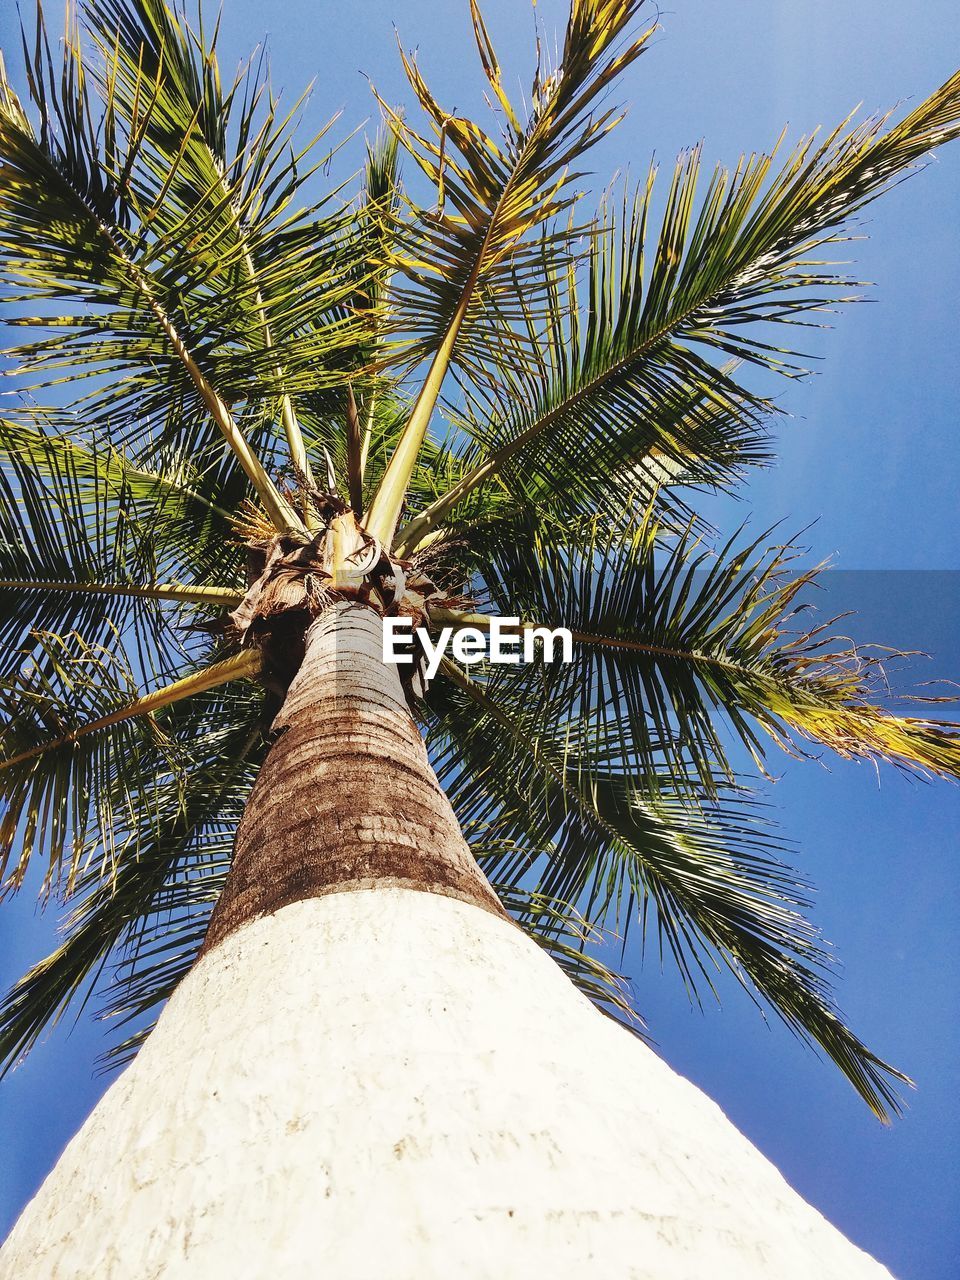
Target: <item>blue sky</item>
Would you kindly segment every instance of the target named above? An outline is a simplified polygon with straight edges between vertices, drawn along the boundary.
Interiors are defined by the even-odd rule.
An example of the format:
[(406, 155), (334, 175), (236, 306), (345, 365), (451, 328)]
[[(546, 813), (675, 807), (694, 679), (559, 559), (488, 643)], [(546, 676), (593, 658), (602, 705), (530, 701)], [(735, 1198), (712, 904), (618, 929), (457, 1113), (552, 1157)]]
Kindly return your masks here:
[[(766, 1027), (746, 997), (724, 985), (723, 1010), (690, 1011), (678, 981), (628, 950), (625, 964), (663, 1056), (707, 1091), (803, 1194), (903, 1280), (953, 1280), (960, 1261), (960, 1044), (957, 839), (960, 789), (834, 761), (800, 766), (783, 758), (770, 797), (785, 831), (798, 845), (795, 860), (819, 887), (816, 917), (843, 960), (840, 1003), (863, 1039), (918, 1080), (906, 1118), (883, 1130), (833, 1069), (819, 1062), (779, 1027)], [(779, 468), (757, 477), (738, 503), (713, 503), (709, 515), (726, 530), (748, 517), (756, 530), (783, 518), (787, 533), (806, 527), (812, 558), (834, 557), (823, 609), (859, 611), (846, 627), (857, 638), (932, 653), (903, 674), (908, 684), (937, 675), (960, 680), (960, 462), (956, 445), (958, 347), (960, 146), (870, 209), (869, 242), (853, 246), (860, 276), (876, 282), (870, 302), (848, 311), (815, 346), (824, 359), (817, 378), (778, 389), (791, 418), (779, 429)], [(598, 192), (618, 167), (639, 175), (654, 152), (667, 167), (679, 149), (703, 138), (706, 159), (734, 162), (742, 150), (770, 145), (787, 121), (793, 135), (836, 122), (861, 100), (870, 111), (930, 92), (960, 63), (955, 5), (943, 0), (912, 6), (770, 0), (680, 1), (662, 14), (663, 31), (626, 82), (631, 116), (593, 156)], [(310, 111), (318, 122), (342, 107), (346, 127), (374, 117), (366, 71), (387, 99), (404, 99), (392, 24), (408, 47), (417, 45), (434, 90), (452, 107), (475, 108), (481, 87), (468, 38), (467, 0), (368, 0), (360, 7), (288, 0), (279, 19), (253, 0), (224, 0), (225, 60), (229, 65), (268, 32), (276, 84), (294, 92), (318, 76)], [(104, 1033), (85, 1017), (69, 1036), (60, 1028), (0, 1088), (0, 1234), (5, 1231), (107, 1083), (92, 1074)], [(4, 906), (0, 936), (0, 983), (6, 984), (49, 947), (53, 925), (25, 897)], [(522, 0), (488, 0), (485, 10), (509, 77), (529, 65), (534, 11)], [(548, 32), (562, 21), (563, 0), (541, 0), (536, 11)], [(0, 18), (9, 64), (17, 61), (8, 8)]]

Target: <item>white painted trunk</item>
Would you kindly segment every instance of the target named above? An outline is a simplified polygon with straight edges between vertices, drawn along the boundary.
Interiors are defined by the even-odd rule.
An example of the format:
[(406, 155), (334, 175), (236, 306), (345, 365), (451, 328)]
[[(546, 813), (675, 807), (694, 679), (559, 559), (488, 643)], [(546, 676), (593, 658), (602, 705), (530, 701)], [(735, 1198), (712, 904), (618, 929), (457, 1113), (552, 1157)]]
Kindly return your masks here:
[(524, 1280), (542, 1274), (557, 1280), (876, 1280), (890, 1273), (850, 1244), (796, 1193), (705, 1096), (582, 998), (552, 962), (512, 924), (470, 903), (407, 888), (387, 887), (314, 897), (242, 926), (214, 948), (182, 983), (135, 1063), (113, 1084), (18, 1223), (0, 1255), (2, 1280), (306, 1280)]

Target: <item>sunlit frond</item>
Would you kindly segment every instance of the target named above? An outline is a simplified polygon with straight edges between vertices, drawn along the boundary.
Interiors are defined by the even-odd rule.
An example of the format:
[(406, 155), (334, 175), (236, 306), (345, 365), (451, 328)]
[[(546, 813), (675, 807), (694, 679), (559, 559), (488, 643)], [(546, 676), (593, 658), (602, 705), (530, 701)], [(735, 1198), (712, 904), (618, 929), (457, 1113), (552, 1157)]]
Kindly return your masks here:
[[(516, 339), (512, 329), (490, 323), (489, 300), (496, 300), (499, 314), (507, 314), (525, 288), (536, 293), (542, 276), (543, 242), (538, 232), (570, 209), (582, 156), (618, 119), (615, 108), (600, 105), (601, 95), (643, 51), (654, 29), (641, 32), (634, 25), (645, 0), (573, 0), (559, 64), (554, 74), (535, 76), (529, 120), (522, 126), (511, 108), (499, 142), (475, 122), (448, 112), (436, 101), (415, 63), (403, 56), (407, 77), (430, 124), (432, 141), (415, 132), (396, 112), (385, 109), (399, 139), (433, 184), (438, 205), (405, 228), (398, 261), (408, 285), (395, 290), (395, 303), (421, 334), (404, 358), (430, 359), (430, 366), (407, 427), (370, 509), (370, 532), (388, 544), (396, 525), (404, 491), (450, 363), (480, 376), (487, 358), (504, 360)], [(485, 72), (502, 108), (506, 103), (497, 62), (478, 8), (473, 4), (474, 27)], [(552, 238), (563, 247), (567, 234), (557, 232)]]
[(960, 777), (960, 731), (955, 723), (899, 715), (893, 711), (884, 671), (905, 654), (856, 645), (837, 631), (837, 619), (809, 619), (819, 571), (800, 571), (796, 547), (768, 547), (769, 534), (751, 544), (738, 535), (717, 553), (688, 534), (665, 544), (649, 511), (624, 532), (602, 520), (576, 545), (553, 537), (549, 523), (533, 528), (500, 524), (489, 537), (489, 598), (498, 613), (549, 626), (566, 626), (575, 633), (574, 663), (544, 669), (544, 697), (556, 706), (601, 719), (612, 736), (622, 735), (623, 753), (646, 768), (666, 748), (679, 781), (692, 771), (707, 788), (717, 766), (727, 770), (727, 745), (732, 731), (763, 768), (766, 741), (796, 752), (813, 743), (845, 757), (867, 759), (952, 778)]
[[(24, 661), (34, 645), (33, 633), (77, 631), (90, 644), (108, 641), (121, 628), (135, 648), (154, 653), (154, 663), (169, 665), (183, 655), (183, 639), (173, 632), (157, 601), (177, 595), (147, 590), (163, 579), (173, 582), (199, 574), (222, 582), (231, 578), (231, 557), (224, 555), (223, 541), (231, 533), (227, 514), (192, 487), (203, 483), (186, 468), (168, 467), (159, 472), (132, 467), (122, 455), (90, 438), (68, 435), (24, 421), (0, 421), (0, 672), (11, 672)], [(204, 586), (193, 599), (214, 609), (224, 607), (234, 593)], [(238, 557), (233, 557), (233, 581), (238, 582)]]
[(458, 517), (459, 504), (478, 488), (495, 486), (507, 491), (517, 502), (562, 520), (618, 511), (641, 494), (658, 500), (664, 510), (683, 510), (680, 489), (732, 487), (748, 468), (769, 463), (768, 420), (778, 412), (772, 403), (753, 394), (737, 381), (735, 363), (715, 368), (696, 352), (677, 353), (670, 368), (619, 364), (640, 297), (639, 256), (642, 252), (642, 216), (635, 208), (628, 244), (618, 244), (611, 236), (596, 243), (583, 290), (572, 271), (556, 272), (544, 260), (544, 323), (528, 314), (528, 330), (537, 334), (523, 367), (501, 366), (496, 384), (462, 388), (462, 407), (451, 415), (458, 430), (473, 443), (473, 463), (459, 483), (401, 529), (395, 543), (400, 554), (409, 554), (423, 537)]
[[(801, 371), (794, 339), (785, 344), (775, 326), (812, 324), (858, 287), (829, 259), (850, 236), (850, 219), (916, 165), (927, 152), (960, 134), (960, 72), (894, 127), (886, 129), (888, 117), (832, 132), (822, 144), (807, 138), (776, 168), (777, 151), (743, 158), (733, 171), (717, 167), (699, 196), (702, 162), (699, 148), (680, 157), (674, 169), (658, 229), (652, 231), (655, 169), (630, 203), (610, 204), (602, 216), (588, 282), (579, 299), (574, 285), (550, 307), (528, 369), (506, 374), (465, 425), (486, 444), (486, 454), (471, 475), (400, 535), (407, 551), (442, 520), (472, 487), (503, 476), (509, 485), (530, 472), (549, 493), (570, 491), (582, 502), (591, 495), (597, 508), (605, 500), (604, 465), (615, 482), (635, 469), (652, 481), (660, 475), (655, 452), (707, 482), (722, 478), (731, 461), (747, 461), (762, 439), (757, 425), (769, 408), (733, 381), (721, 362), (731, 358), (784, 373)], [(657, 416), (670, 403), (691, 398), (721, 415), (704, 426), (698, 415), (672, 414), (664, 429)]]
[(36, 652), (17, 674), (0, 680), (0, 885), (4, 881), (13, 849), (18, 855), (6, 888), (21, 886), (33, 856), (44, 854), (48, 862), (45, 889), (58, 884), (65, 872), (68, 892), (81, 866), (84, 852), (97, 847), (101, 868), (113, 866), (115, 833), (125, 825), (135, 829), (152, 804), (152, 797), (164, 776), (184, 777), (190, 770), (189, 744), (174, 742), (155, 718), (157, 712), (232, 681), (255, 677), (260, 669), (260, 655), (253, 649), (203, 667), (142, 696), (119, 633), (109, 647), (93, 647), (74, 634), (67, 636), (37, 636)]
[[(56, 950), (29, 970), (7, 995), (0, 1011), (0, 1073), (15, 1065), (48, 1027), (55, 1023), (74, 999), (86, 1003), (95, 988), (105, 994), (104, 1016), (117, 1016), (129, 1001), (131, 976), (137, 974), (141, 987), (149, 981), (150, 966), (140, 960), (152, 929), (159, 937), (177, 936), (173, 909), (181, 880), (215, 894), (230, 858), (233, 830), (263, 751), (257, 698), (235, 693), (225, 700), (220, 691), (177, 707), (184, 724), (176, 732), (181, 739), (187, 726), (194, 731), (189, 775), (164, 781), (157, 789), (151, 810), (140, 815), (134, 828), (117, 836), (116, 874), (105, 879), (95, 859), (79, 876), (64, 924), (63, 940)], [(168, 982), (152, 989), (156, 1004), (170, 992)], [(122, 960), (122, 971), (109, 971)]]
[[(341, 377), (338, 349), (353, 345), (351, 323), (341, 310), (348, 291), (344, 275), (342, 216), (291, 220), (282, 213), (297, 186), (272, 193), (280, 203), (263, 212), (259, 206), (277, 175), (252, 165), (264, 188), (252, 183), (246, 159), (237, 158), (239, 173), (220, 174), (209, 188), (218, 166), (170, 59), (160, 59), (148, 90), (139, 45), (127, 49), (113, 32), (102, 48), (115, 61), (98, 75), (85, 67), (76, 38), (63, 42), (63, 77), (56, 77), (42, 26), (28, 80), (40, 124), (38, 134), (8, 89), (0, 109), (0, 209), (0, 265), (11, 286), (10, 300), (31, 305), (66, 300), (72, 314), (30, 317), (34, 332), (51, 334), (20, 346), (13, 352), (37, 386), (65, 377), (95, 379), (84, 404), (88, 421), (109, 421), (119, 438), (169, 443), (171, 399), (182, 402), (178, 421), (209, 454), (213, 440), (198, 424), (215, 424), (280, 527), (297, 523), (248, 442), (233, 407), (241, 406), (255, 431), (261, 416), (282, 410), (285, 394), (309, 381), (310, 388)], [(274, 137), (274, 108), (267, 129), (271, 148), (280, 154), (280, 177), (290, 177), (285, 124)], [(160, 187), (154, 196), (172, 224), (145, 208), (146, 194), (135, 190), (137, 176)], [(301, 329), (308, 312), (327, 347), (304, 342)], [(267, 222), (247, 228), (243, 211), (252, 204)], [(110, 373), (123, 385), (106, 396), (99, 382)], [(143, 12), (170, 13), (146, 0)], [(199, 155), (206, 155), (209, 173), (198, 168)], [(176, 196), (193, 204), (186, 212), (178, 206)], [(325, 312), (329, 326), (315, 324)]]
[[(486, 867), (489, 876), (507, 881), (530, 876), (537, 891), (575, 905), (590, 922), (602, 926), (612, 917), (623, 930), (636, 915), (643, 935), (655, 929), (660, 953), (672, 955), (693, 997), (701, 984), (713, 989), (712, 973), (719, 963), (729, 968), (744, 986), (767, 1002), (800, 1037), (822, 1048), (881, 1119), (900, 1109), (895, 1085), (907, 1079), (868, 1050), (845, 1025), (833, 1002), (825, 972), (830, 958), (817, 931), (804, 915), (807, 899), (803, 882), (779, 857), (779, 846), (756, 803), (741, 790), (713, 788), (716, 799), (677, 788), (668, 769), (655, 778), (624, 771), (619, 737), (609, 744), (602, 729), (556, 721), (550, 733), (538, 708), (537, 675), (494, 667), (484, 680), (446, 666), (447, 680), (431, 694), (438, 771), (466, 828), (481, 829), (488, 849), (502, 843), (503, 854)], [(523, 850), (544, 853), (532, 867)]]

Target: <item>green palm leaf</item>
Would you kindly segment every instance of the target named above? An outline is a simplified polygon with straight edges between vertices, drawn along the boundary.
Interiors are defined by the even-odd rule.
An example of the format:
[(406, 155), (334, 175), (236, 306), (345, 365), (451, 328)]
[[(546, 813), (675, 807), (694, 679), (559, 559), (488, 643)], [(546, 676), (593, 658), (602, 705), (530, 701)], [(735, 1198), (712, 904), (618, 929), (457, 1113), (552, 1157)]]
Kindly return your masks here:
[[(219, 884), (229, 863), (233, 830), (263, 751), (255, 698), (234, 692), (226, 702), (205, 696), (181, 709), (180, 716), (196, 736), (188, 777), (167, 779), (157, 789), (151, 810), (117, 840), (116, 873), (106, 878), (95, 860), (78, 876), (60, 947), (32, 968), (9, 992), (0, 1011), (0, 1070), (7, 1070), (23, 1057), (47, 1027), (55, 1024), (70, 1003), (79, 998), (81, 1009), (96, 987), (104, 985), (103, 971), (113, 956), (126, 956), (124, 972), (106, 982), (104, 1016), (117, 1017), (130, 1001), (130, 969), (135, 968), (142, 988), (153, 980), (153, 970), (143, 962), (143, 943), (151, 928), (163, 935), (177, 936), (171, 917), (180, 880), (200, 881), (207, 890)], [(158, 1002), (168, 994), (169, 987), (162, 981), (152, 988)], [(212, 712), (217, 714), (214, 728), (204, 727)], [(231, 762), (225, 771), (221, 762), (224, 758)], [(187, 968), (196, 955), (190, 951)], [(215, 874), (209, 880), (211, 861)]]
[(625, 528), (597, 522), (572, 546), (563, 527), (502, 522), (485, 530), (485, 589), (496, 612), (540, 625), (569, 627), (574, 633), (574, 662), (543, 669), (545, 721), (555, 707), (601, 721), (622, 743), (622, 755), (646, 770), (665, 748), (680, 780), (691, 772), (709, 789), (716, 766), (729, 773), (725, 740), (731, 730), (763, 768), (765, 739), (796, 753), (808, 743), (826, 747), (843, 757), (892, 762), (907, 769), (954, 778), (960, 776), (960, 738), (955, 724), (926, 717), (903, 717), (888, 710), (884, 668), (907, 656), (854, 644), (833, 632), (836, 618), (803, 625), (820, 570), (796, 572), (797, 549), (767, 547), (769, 534), (750, 544), (736, 537), (716, 553), (688, 534), (663, 545), (659, 524), (647, 508), (646, 516), (633, 515)]
[[(223, 555), (223, 543), (231, 529), (228, 514), (189, 486), (200, 482), (181, 466), (154, 473), (130, 466), (121, 454), (96, 442), (18, 421), (0, 421), (0, 672), (9, 673), (34, 649), (33, 634), (78, 632), (91, 644), (105, 643), (122, 630), (133, 646), (154, 654), (153, 665), (170, 666), (183, 652), (183, 642), (170, 627), (174, 616), (160, 606), (164, 594), (150, 592), (152, 584), (197, 576), (240, 584), (240, 564)], [(197, 591), (194, 602), (216, 609), (233, 598), (228, 590), (220, 600), (215, 590)]]
[[(41, 124), (38, 136), (8, 87), (1, 96), (0, 139), (5, 162), (0, 173), (0, 266), (20, 287), (14, 298), (23, 304), (68, 298), (76, 310), (68, 316), (30, 318), (31, 326), (52, 328), (51, 336), (16, 348), (24, 372), (47, 386), (68, 368), (72, 377), (123, 378), (123, 395), (94, 389), (84, 402), (87, 420), (109, 420), (118, 439), (155, 447), (169, 441), (171, 389), (179, 400), (177, 442), (210, 451), (218, 429), (228, 440), (243, 470), (281, 525), (296, 522), (237, 427), (230, 405), (244, 406), (255, 430), (283, 399), (277, 372), (297, 351), (302, 362), (302, 314), (330, 314), (327, 353), (342, 341), (353, 350), (350, 325), (337, 311), (349, 293), (344, 276), (342, 221), (288, 223), (281, 205), (264, 215), (278, 242), (252, 242), (242, 234), (242, 209), (234, 209), (235, 185), (244, 183), (248, 172), (228, 180), (222, 173), (212, 194), (202, 176), (185, 182), (194, 204), (167, 232), (150, 219), (128, 187), (134, 173), (157, 169), (165, 208), (177, 174), (193, 155), (187, 144), (197, 128), (197, 113), (172, 90), (165, 101), (164, 61), (158, 68), (148, 114), (168, 106), (168, 125), (156, 125), (169, 146), (146, 165), (147, 121), (126, 121), (127, 161), (117, 176), (114, 131), (124, 115), (143, 106), (144, 83), (127, 84), (121, 65), (110, 66), (99, 84), (106, 98), (94, 103), (77, 42), (65, 42), (62, 81), (55, 81), (42, 27), (29, 81)], [(308, 354), (310, 388), (324, 384), (323, 364), (315, 342)], [(286, 346), (281, 342), (279, 314), (268, 313), (268, 298), (287, 299)], [(140, 48), (123, 50), (114, 40), (114, 56), (128, 69), (139, 62)], [(280, 280), (256, 268), (256, 254), (268, 255), (274, 274), (280, 263), (287, 274)], [(304, 287), (304, 277), (321, 281), (325, 296)], [(211, 223), (210, 207), (230, 215)], [(271, 137), (271, 147), (282, 151), (286, 139)], [(341, 379), (339, 361), (327, 381)], [(264, 192), (256, 187), (246, 198), (253, 201)], [(309, 266), (298, 246), (314, 254)], [(266, 182), (263, 163), (255, 172)]]
[[(437, 210), (419, 215), (401, 243), (398, 265), (414, 289), (397, 288), (397, 308), (421, 333), (403, 353), (402, 360), (430, 359), (430, 366), (405, 432), (370, 508), (370, 531), (387, 544), (393, 536), (405, 488), (450, 363), (482, 379), (485, 360), (509, 361), (516, 344), (514, 331), (489, 323), (489, 298), (508, 310), (518, 297), (518, 277), (535, 293), (542, 275), (542, 229), (570, 209), (574, 199), (571, 184), (578, 175), (571, 168), (617, 120), (615, 109), (598, 106), (598, 98), (643, 51), (654, 29), (636, 33), (635, 22), (644, 0), (573, 0), (558, 69), (553, 75), (535, 78), (529, 120), (521, 125), (501, 86), (499, 67), (477, 5), (471, 4), (476, 39), (487, 78), (509, 123), (501, 144), (474, 122), (443, 110), (414, 64), (404, 56), (404, 68), (416, 96), (430, 122), (435, 142), (418, 135), (394, 112), (387, 113), (401, 143), (426, 174), (437, 193)], [(555, 232), (551, 241), (564, 249), (573, 232)]]
[(420, 212), (414, 228), (400, 228), (399, 264), (405, 278), (396, 291), (406, 326), (417, 325), (421, 332), (412, 354), (423, 358), (436, 352), (456, 325), (454, 362), (480, 373), (485, 352), (496, 337), (471, 332), (482, 325), (490, 297), (509, 308), (520, 303), (518, 274), (526, 287), (536, 289), (543, 252), (538, 238), (527, 237), (571, 208), (574, 200), (575, 165), (618, 119), (616, 110), (598, 102), (612, 83), (643, 51), (653, 31), (633, 31), (644, 0), (574, 0), (556, 72), (536, 74), (528, 120), (523, 125), (502, 88), (499, 66), (477, 4), (471, 3), (475, 33), (484, 71), (503, 111), (502, 138), (496, 139), (477, 122), (446, 111), (435, 99), (415, 63), (402, 54), (406, 75), (428, 120), (432, 138), (422, 137), (391, 109), (385, 109), (396, 136), (427, 177), (437, 195), (437, 208)]
[[(621, 745), (605, 743), (603, 732), (558, 723), (550, 735), (541, 716), (531, 709), (534, 679), (493, 674), (481, 682), (446, 668), (455, 686), (433, 691), (433, 706), (439, 717), (437, 768), (466, 827), (482, 827), (485, 848), (503, 840), (506, 851), (488, 867), (488, 874), (511, 881), (526, 872), (533, 874), (536, 891), (575, 904), (592, 925), (637, 912), (643, 933), (655, 926), (661, 955), (672, 954), (692, 995), (703, 980), (712, 989), (711, 968), (719, 961), (772, 1008), (800, 1036), (825, 1051), (881, 1120), (900, 1109), (895, 1084), (908, 1079), (877, 1057), (846, 1027), (832, 1000), (824, 971), (830, 961), (816, 930), (801, 913), (807, 904), (797, 873), (779, 861), (777, 841), (765, 830), (762, 815), (743, 793), (727, 791), (718, 801), (675, 790), (669, 771), (654, 779), (624, 773), (618, 754)], [(542, 866), (532, 866), (516, 850), (550, 851)]]
[[(166, 731), (173, 705), (234, 681), (258, 675), (260, 654), (250, 649), (222, 662), (204, 665), (140, 698), (133, 666), (119, 632), (108, 646), (91, 646), (74, 632), (66, 636), (38, 634), (35, 653), (16, 674), (0, 681), (0, 884), (4, 889), (20, 887), (34, 852), (47, 852), (46, 892), (64, 881), (67, 894), (92, 848), (104, 874), (114, 866), (116, 831), (125, 824), (134, 829), (142, 815), (149, 812), (162, 778), (183, 779), (190, 770), (190, 741), (179, 741)], [(8, 884), (4, 884), (8, 860), (15, 847), (20, 853)], [(162, 680), (162, 673), (153, 672), (155, 682)], [(141, 665), (148, 655), (138, 653)]]
[(690, 396), (719, 410), (730, 428), (726, 459), (742, 444), (757, 447), (756, 414), (767, 408), (702, 353), (712, 352), (780, 372), (798, 373), (794, 347), (778, 345), (773, 325), (803, 325), (844, 297), (856, 283), (837, 273), (823, 255), (849, 238), (848, 221), (936, 147), (960, 133), (960, 72), (898, 124), (884, 132), (885, 119), (835, 131), (820, 145), (803, 140), (777, 171), (774, 152), (743, 159), (734, 171), (716, 168), (699, 200), (700, 150), (681, 156), (673, 173), (658, 232), (650, 234), (655, 170), (634, 200), (604, 214), (582, 301), (573, 285), (552, 302), (536, 364), (501, 385), (466, 425), (485, 440), (486, 456), (470, 476), (400, 533), (399, 545), (409, 552), (474, 487), (505, 475), (508, 484), (531, 472), (542, 487), (544, 469), (553, 490), (592, 491), (596, 507), (610, 496), (603, 466), (616, 473), (628, 463), (642, 471), (653, 450), (681, 466), (711, 469), (725, 464), (724, 448), (696, 418), (675, 414), (665, 430), (656, 408)]

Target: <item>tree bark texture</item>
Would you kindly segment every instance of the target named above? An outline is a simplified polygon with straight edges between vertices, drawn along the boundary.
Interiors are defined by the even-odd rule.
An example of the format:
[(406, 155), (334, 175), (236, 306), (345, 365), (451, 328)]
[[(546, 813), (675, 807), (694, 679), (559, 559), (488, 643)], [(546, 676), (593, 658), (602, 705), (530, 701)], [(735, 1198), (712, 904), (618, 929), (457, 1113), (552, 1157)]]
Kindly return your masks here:
[(233, 865), (204, 942), (203, 955), (242, 924), (295, 902), (336, 892), (393, 885), (446, 895), (502, 915), (503, 909), (472, 856), (451, 807), (430, 766), (422, 737), (407, 707), (397, 666), (382, 661), (382, 618), (373, 608), (348, 602), (335, 605), (313, 622), (307, 633), (304, 659), (272, 727), (277, 736), (254, 786), (237, 834)]
[(386, 886), (375, 892), (332, 893), (291, 905), (230, 934), (180, 984), (134, 1063), (114, 1082), (24, 1213), (0, 1254), (0, 1280), (533, 1280), (892, 1280), (888, 1271), (849, 1243), (798, 1195), (709, 1099), (634, 1037), (595, 1010), (531, 938), (495, 914), (442, 895)]

